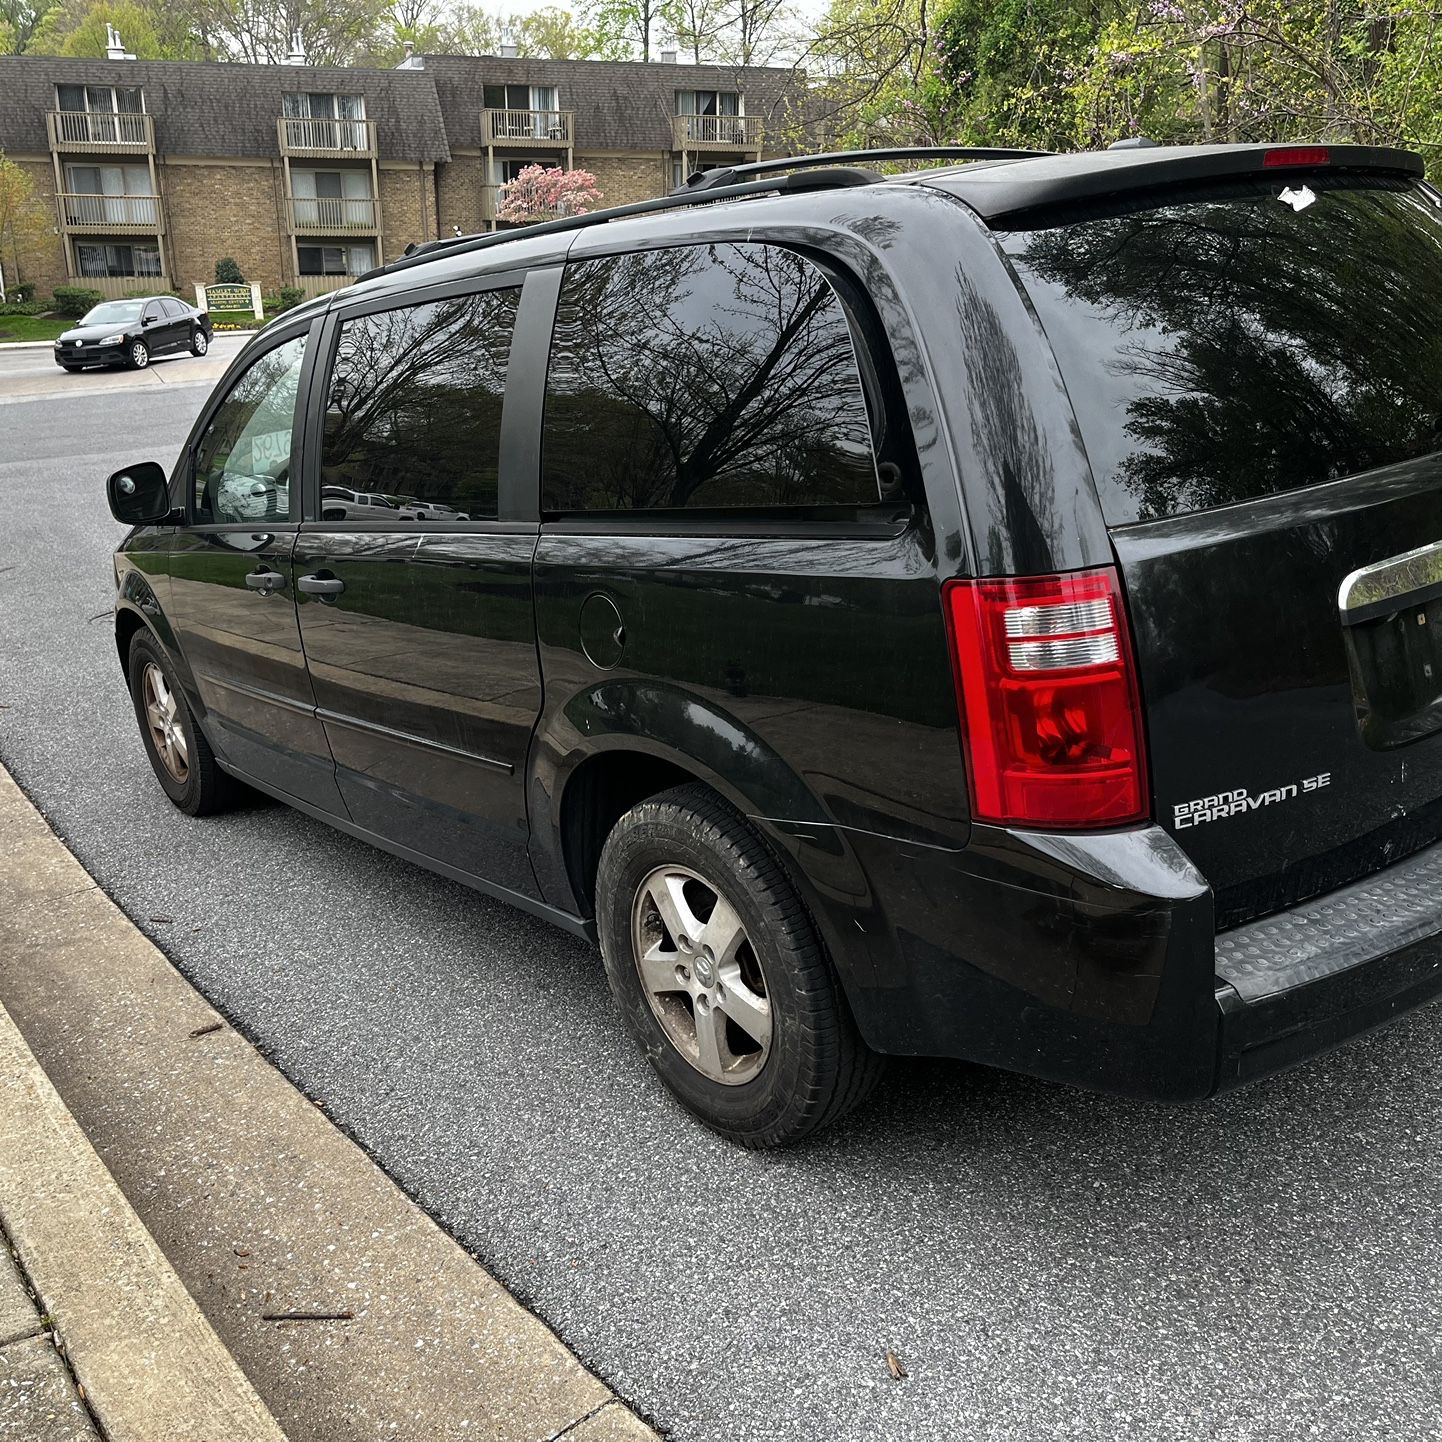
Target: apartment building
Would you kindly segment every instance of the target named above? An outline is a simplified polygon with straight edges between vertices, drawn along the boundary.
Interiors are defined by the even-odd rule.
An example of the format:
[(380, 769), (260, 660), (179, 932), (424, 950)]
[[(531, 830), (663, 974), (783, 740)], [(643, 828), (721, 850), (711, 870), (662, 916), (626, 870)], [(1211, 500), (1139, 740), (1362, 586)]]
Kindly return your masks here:
[(24, 169), (55, 218), (54, 243), (26, 269), (41, 291), (76, 282), (115, 296), (140, 288), (189, 288), (213, 279), (216, 259), (233, 255), (246, 277), (268, 289), (294, 284), (312, 294), (339, 288), (411, 243), (496, 227), (501, 187), (531, 162), (592, 171), (608, 205), (664, 194), (693, 169), (785, 152), (800, 99), (800, 84), (790, 70), (682, 65), (671, 56), (654, 63), (528, 60), (506, 57), (413, 56), (396, 69), (16, 57), (0, 57), (0, 150)]

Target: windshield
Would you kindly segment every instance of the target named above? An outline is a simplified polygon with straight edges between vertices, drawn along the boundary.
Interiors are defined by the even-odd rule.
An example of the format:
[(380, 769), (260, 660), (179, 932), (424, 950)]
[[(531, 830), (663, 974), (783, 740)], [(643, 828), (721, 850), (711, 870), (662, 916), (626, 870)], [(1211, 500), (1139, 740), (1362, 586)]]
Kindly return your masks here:
[(1172, 203), (1088, 212), (1067, 222), (999, 235), (1052, 343), (1085, 442), (1106, 519), (1114, 525), (1187, 513), (1323, 482), (1442, 451), (1442, 217), (1431, 191), (1401, 179), (1310, 173), (1189, 192)]
[(81, 321), (81, 325), (103, 325), (128, 324), (139, 320), (144, 302), (137, 300), (108, 302), (96, 306), (89, 311)]

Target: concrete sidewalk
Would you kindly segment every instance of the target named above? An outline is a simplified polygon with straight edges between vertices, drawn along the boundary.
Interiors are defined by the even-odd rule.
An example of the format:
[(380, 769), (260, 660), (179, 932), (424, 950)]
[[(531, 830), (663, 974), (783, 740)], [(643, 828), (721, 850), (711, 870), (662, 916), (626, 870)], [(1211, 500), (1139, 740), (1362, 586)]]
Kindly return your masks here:
[[(656, 1435), (230, 1027), (107, 898), (0, 767), (0, 1000), (25, 1038), (0, 1021), (0, 1215), (42, 1304), (25, 1323), (12, 1277), (6, 1292), (22, 1320), (18, 1343), (43, 1361), (64, 1438), (90, 1436), (55, 1341), (108, 1439), (328, 1442), (490, 1440), (505, 1442), (655, 1442)], [(160, 1388), (179, 1406), (191, 1365), (226, 1420), (218, 1432), (206, 1416), (125, 1432), (109, 1415), (127, 1388), (143, 1400), (145, 1376), (183, 1379)], [(26, 1430), (0, 1372), (0, 1442), (52, 1436)], [(44, 1155), (57, 1136), (67, 1138), (65, 1154)]]

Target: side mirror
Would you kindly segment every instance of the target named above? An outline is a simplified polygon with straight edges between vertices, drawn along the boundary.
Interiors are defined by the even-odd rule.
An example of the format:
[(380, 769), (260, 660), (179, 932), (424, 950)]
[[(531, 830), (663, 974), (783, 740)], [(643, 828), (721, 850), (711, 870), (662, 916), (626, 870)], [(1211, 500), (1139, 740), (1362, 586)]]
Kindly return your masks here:
[(130, 526), (161, 523), (170, 517), (171, 509), (167, 474), (162, 466), (154, 462), (142, 462), (113, 473), (107, 481), (107, 498), (112, 514), (118, 522)]

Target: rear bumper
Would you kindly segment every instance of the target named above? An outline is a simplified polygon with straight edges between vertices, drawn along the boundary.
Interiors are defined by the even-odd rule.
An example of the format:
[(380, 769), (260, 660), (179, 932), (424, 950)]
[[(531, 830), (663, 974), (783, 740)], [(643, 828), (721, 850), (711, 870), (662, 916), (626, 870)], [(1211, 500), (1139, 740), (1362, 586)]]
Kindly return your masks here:
[(842, 974), (862, 1033), (879, 1051), (966, 1059), (1112, 1093), (1162, 1100), (1197, 1100), (1306, 1059), (1442, 994), (1442, 846), (1282, 914), (1215, 936), (1211, 891), (1170, 836), (1157, 827), (1094, 836), (1062, 837), (977, 826), (963, 851), (911, 848), (892, 839), (850, 833), (871, 901), (866, 922), (833, 915), (828, 933), (843, 940)]
[(1218, 937), (1216, 947), (1217, 1005), (1222, 1018), (1217, 1086), (1225, 1089), (1271, 1073), (1372, 1029), (1442, 994), (1442, 846), (1434, 846), (1363, 880)]

